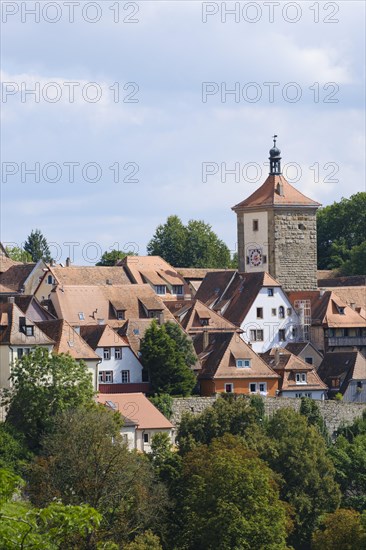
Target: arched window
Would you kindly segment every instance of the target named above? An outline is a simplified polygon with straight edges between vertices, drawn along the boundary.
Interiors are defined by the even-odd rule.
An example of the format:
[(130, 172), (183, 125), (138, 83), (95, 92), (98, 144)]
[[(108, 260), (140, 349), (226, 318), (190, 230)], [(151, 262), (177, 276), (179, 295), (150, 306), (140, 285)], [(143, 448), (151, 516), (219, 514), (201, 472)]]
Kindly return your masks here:
[(282, 318), (282, 320), (285, 316), (285, 310), (283, 306), (279, 306), (279, 311), (278, 309), (279, 314), (279, 318)]

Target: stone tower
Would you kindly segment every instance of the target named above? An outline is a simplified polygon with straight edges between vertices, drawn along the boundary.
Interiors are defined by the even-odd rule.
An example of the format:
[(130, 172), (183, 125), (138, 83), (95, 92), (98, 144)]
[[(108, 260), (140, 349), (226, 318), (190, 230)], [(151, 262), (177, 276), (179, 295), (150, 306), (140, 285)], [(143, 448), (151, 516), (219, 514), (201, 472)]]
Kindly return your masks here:
[(276, 146), (276, 136), (274, 136), (274, 145), (270, 152), (270, 173), (263, 185), (247, 198), (232, 208), (237, 215), (239, 272), (247, 272), (266, 271), (281, 283), (285, 290), (317, 290), (317, 251), (316, 228), (316, 212), (320, 204), (308, 198), (288, 183), (281, 173), (281, 152)]

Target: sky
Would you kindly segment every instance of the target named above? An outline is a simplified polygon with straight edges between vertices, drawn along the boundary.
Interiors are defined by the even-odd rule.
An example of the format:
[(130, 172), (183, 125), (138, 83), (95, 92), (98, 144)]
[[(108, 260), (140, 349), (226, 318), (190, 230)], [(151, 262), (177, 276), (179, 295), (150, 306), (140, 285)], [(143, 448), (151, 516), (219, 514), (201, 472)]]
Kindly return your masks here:
[(275, 133), (282, 156), (283, 174), (304, 194), (325, 205), (365, 190), (365, 5), (364, 1), (314, 2), (218, 2), (151, 0), (133, 2), (117, 1), (1, 1), (1, 9), (1, 242), (21, 246), (32, 229), (39, 228), (47, 238), (55, 260), (63, 262), (68, 255), (75, 264), (93, 265), (105, 250), (119, 249), (143, 254), (158, 225), (175, 213), (186, 223), (191, 219), (202, 219), (236, 252), (236, 217), (230, 208), (251, 194), (268, 176), (268, 153)]

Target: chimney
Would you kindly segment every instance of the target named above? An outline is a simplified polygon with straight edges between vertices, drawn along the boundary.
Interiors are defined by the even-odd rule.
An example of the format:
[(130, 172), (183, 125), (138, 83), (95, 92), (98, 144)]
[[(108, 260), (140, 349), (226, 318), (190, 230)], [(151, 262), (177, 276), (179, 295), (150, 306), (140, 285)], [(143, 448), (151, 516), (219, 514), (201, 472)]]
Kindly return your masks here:
[(279, 348), (276, 348), (275, 351), (275, 367), (277, 367), (279, 365), (280, 361), (280, 355)]
[(55, 267), (56, 263), (54, 259), (51, 259), (51, 264), (50, 262), (51, 267)]
[(15, 303), (15, 297), (13, 296), (9, 296), (8, 299), (8, 303)]
[(204, 329), (203, 334), (203, 350), (206, 350), (209, 344), (209, 334), (207, 330), (208, 329)]
[(283, 196), (284, 196), (283, 188), (283, 184), (281, 183), (277, 183), (277, 188), (276, 190), (278, 195)]
[(356, 304), (353, 302), (352, 303), (351, 301), (350, 306), (355, 312), (356, 308)]
[(112, 285), (112, 281), (110, 279), (106, 279), (106, 285)]
[(69, 257), (67, 257), (66, 260), (66, 267), (70, 267), (71, 263), (71, 261)]
[(159, 325), (163, 325), (164, 323), (164, 311), (160, 311), (162, 312), (159, 312), (158, 317), (158, 321)]

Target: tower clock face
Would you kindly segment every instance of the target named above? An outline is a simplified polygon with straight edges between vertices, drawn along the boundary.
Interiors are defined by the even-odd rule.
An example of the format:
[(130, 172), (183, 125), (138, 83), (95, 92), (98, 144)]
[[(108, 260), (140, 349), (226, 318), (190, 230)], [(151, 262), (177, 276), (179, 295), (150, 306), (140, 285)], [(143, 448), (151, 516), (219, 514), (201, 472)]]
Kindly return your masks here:
[(249, 260), (251, 265), (255, 267), (260, 266), (262, 263), (262, 251), (260, 248), (257, 248), (249, 250)]

